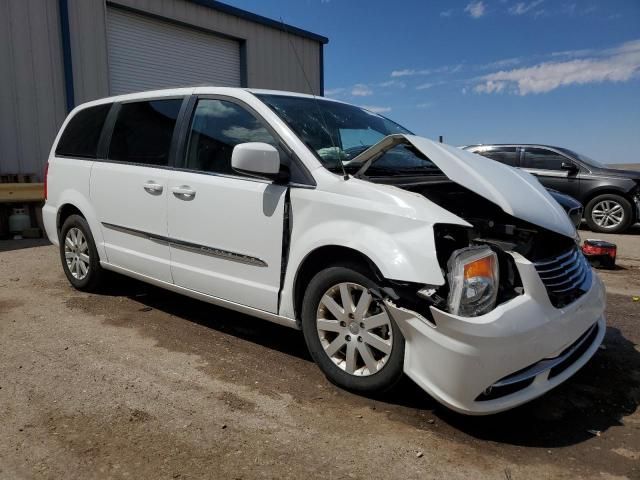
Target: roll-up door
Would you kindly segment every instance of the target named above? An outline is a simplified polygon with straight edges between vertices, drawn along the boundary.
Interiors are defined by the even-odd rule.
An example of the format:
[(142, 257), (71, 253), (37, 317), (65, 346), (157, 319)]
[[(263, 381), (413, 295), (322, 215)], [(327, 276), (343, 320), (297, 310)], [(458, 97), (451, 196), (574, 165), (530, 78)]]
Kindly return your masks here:
[(110, 89), (112, 95), (162, 88), (188, 86), (203, 84), (219, 86), (241, 86), (240, 45), (238, 41), (213, 34), (115, 8), (109, 7), (107, 13), (108, 51), (110, 78)]

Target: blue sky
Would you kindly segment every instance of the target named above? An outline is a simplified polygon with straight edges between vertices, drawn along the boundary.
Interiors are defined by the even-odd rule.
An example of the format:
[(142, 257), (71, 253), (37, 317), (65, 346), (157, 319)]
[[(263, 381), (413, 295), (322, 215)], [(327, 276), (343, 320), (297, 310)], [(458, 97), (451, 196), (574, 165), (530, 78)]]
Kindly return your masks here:
[(327, 96), (373, 108), (418, 134), (433, 138), (443, 134), (447, 143), (458, 145), (474, 143), (509, 142), (547, 143), (572, 148), (605, 162), (618, 163), (640, 162), (640, 0), (466, 0), (462, 1), (314, 0), (227, 0), (231, 4), (326, 36), (331, 40), (325, 48), (325, 86)]

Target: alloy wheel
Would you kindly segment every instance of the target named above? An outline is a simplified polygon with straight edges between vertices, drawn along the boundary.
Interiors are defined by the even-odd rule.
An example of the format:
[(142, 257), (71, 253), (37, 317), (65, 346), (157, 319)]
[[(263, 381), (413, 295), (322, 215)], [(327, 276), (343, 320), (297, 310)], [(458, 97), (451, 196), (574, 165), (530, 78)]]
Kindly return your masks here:
[(357, 376), (370, 376), (381, 370), (390, 357), (393, 343), (391, 322), (386, 312), (363, 286), (355, 283), (340, 283), (328, 289), (322, 297), (317, 310), (317, 332), (324, 352), (339, 368), (349, 374)]
[(613, 200), (603, 200), (599, 202), (593, 207), (591, 215), (595, 223), (602, 228), (607, 229), (614, 229), (623, 223), (624, 219), (624, 210), (621, 204)]
[(73, 227), (67, 231), (64, 241), (64, 247), (65, 259), (67, 267), (72, 276), (78, 280), (83, 280), (88, 274), (90, 266), (90, 262), (88, 242), (80, 229)]

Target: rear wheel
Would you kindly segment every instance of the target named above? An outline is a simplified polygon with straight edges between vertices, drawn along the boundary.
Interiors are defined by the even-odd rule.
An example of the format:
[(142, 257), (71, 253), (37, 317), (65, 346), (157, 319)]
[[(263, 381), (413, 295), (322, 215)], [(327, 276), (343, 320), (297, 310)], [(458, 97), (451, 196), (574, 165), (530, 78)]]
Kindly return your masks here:
[(404, 340), (398, 327), (368, 290), (378, 286), (365, 273), (347, 267), (330, 267), (318, 273), (310, 282), (305, 293), (302, 314), (303, 333), (311, 355), (330, 381), (346, 389), (363, 393), (373, 393), (382, 392), (392, 387), (401, 377), (403, 372)]
[(604, 194), (596, 197), (587, 203), (585, 216), (588, 225), (591, 230), (596, 232), (611, 233), (618, 233), (624, 231), (631, 225), (634, 216), (631, 203), (625, 198), (619, 195), (613, 194)]
[(88, 224), (84, 218), (78, 215), (71, 215), (65, 220), (60, 233), (60, 254), (64, 272), (67, 278), (74, 288), (84, 291), (92, 291), (98, 289), (103, 280), (104, 271), (100, 265), (95, 243)]

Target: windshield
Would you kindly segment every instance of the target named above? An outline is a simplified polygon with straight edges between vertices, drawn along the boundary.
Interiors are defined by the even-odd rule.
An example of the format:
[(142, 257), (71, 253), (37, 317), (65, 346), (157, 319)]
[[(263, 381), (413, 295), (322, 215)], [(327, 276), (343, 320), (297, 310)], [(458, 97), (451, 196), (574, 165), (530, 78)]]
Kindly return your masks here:
[[(327, 169), (336, 172), (341, 172), (343, 168), (351, 173), (357, 171), (361, 165), (350, 164), (351, 160), (368, 148), (390, 134), (412, 134), (409, 130), (382, 116), (356, 106), (317, 98), (264, 94), (256, 95), (273, 110), (298, 136), (310, 149)], [(408, 146), (399, 145), (387, 152), (367, 170), (367, 174), (410, 174), (439, 170), (423, 155)]]
[(601, 168), (608, 168), (606, 165), (585, 155), (576, 152), (568, 149), (562, 148), (558, 148), (563, 152), (575, 158), (576, 158), (589, 165)]

